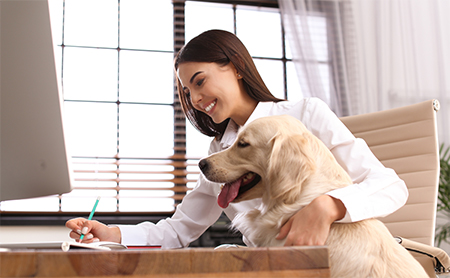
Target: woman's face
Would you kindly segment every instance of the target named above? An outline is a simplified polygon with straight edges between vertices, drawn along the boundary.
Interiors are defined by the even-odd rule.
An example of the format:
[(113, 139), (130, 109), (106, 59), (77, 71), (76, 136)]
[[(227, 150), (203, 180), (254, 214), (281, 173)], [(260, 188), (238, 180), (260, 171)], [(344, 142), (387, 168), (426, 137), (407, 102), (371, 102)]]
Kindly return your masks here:
[(238, 124), (243, 125), (256, 107), (257, 101), (249, 97), (244, 88), (241, 77), (234, 66), (231, 62), (224, 66), (215, 63), (199, 62), (186, 62), (179, 65), (177, 73), (185, 94), (190, 98), (194, 108), (210, 116), (215, 123), (221, 123), (229, 117)]

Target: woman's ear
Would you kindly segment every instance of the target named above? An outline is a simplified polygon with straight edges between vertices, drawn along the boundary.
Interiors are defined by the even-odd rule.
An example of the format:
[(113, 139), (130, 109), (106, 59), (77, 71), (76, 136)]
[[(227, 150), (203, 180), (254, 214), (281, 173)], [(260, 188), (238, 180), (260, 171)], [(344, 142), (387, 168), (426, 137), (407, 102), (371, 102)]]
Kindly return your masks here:
[(308, 136), (305, 137), (301, 134), (287, 135), (278, 134), (272, 138), (273, 144), (272, 152), (270, 157), (268, 173), (268, 178), (269, 192), (272, 198), (278, 198), (290, 191), (292, 191), (287, 197), (290, 199), (284, 200), (288, 203), (296, 201), (296, 197), (301, 191), (302, 185), (315, 170), (316, 167)]
[(243, 74), (242, 74), (245, 68), (246, 67), (236, 67), (236, 64), (232, 62), (229, 63), (229, 64), (234, 72), (235, 75), (237, 79), (241, 79), (243, 78)]

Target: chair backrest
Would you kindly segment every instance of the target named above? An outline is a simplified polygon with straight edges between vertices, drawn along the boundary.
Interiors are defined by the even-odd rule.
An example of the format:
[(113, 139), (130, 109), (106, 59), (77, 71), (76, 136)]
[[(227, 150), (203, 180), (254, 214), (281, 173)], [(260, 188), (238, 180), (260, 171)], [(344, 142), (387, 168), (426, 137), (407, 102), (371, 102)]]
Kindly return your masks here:
[(386, 167), (394, 169), (401, 179), (405, 181), (409, 191), (409, 197), (406, 205), (391, 215), (380, 219), (388, 228), (394, 236), (401, 236), (415, 241), (434, 246), (434, 242), (437, 202), (437, 195), (439, 183), (439, 149), (437, 135), (436, 112), (439, 108), (439, 103), (436, 99), (420, 103), (383, 111), (341, 118), (342, 122), (346, 125), (355, 136), (365, 140), (374, 154)]

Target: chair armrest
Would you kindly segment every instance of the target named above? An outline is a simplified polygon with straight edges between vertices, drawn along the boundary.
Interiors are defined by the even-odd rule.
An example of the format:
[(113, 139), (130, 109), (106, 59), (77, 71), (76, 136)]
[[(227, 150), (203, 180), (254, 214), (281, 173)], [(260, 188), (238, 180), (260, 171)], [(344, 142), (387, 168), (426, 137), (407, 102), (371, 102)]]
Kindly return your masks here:
[(443, 250), (437, 247), (433, 247), (422, 243), (417, 242), (400, 237), (395, 237), (398, 243), (402, 245), (406, 249), (411, 252), (419, 253), (427, 256), (432, 259), (437, 273), (444, 273), (450, 271), (450, 258), (448, 254)]

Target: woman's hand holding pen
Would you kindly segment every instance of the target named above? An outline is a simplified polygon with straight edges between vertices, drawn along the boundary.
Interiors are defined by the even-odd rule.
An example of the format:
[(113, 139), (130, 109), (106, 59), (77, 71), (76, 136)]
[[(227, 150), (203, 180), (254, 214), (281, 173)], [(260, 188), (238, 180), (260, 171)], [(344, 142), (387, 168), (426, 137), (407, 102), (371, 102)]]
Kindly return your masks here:
[(71, 231), (69, 235), (71, 239), (79, 240), (82, 234), (85, 235), (82, 241), (84, 243), (89, 243), (97, 241), (109, 241), (114, 242), (121, 243), (121, 235), (119, 227), (110, 227), (100, 222), (93, 220), (88, 220), (84, 218), (74, 218), (66, 222), (66, 227), (70, 229)]

